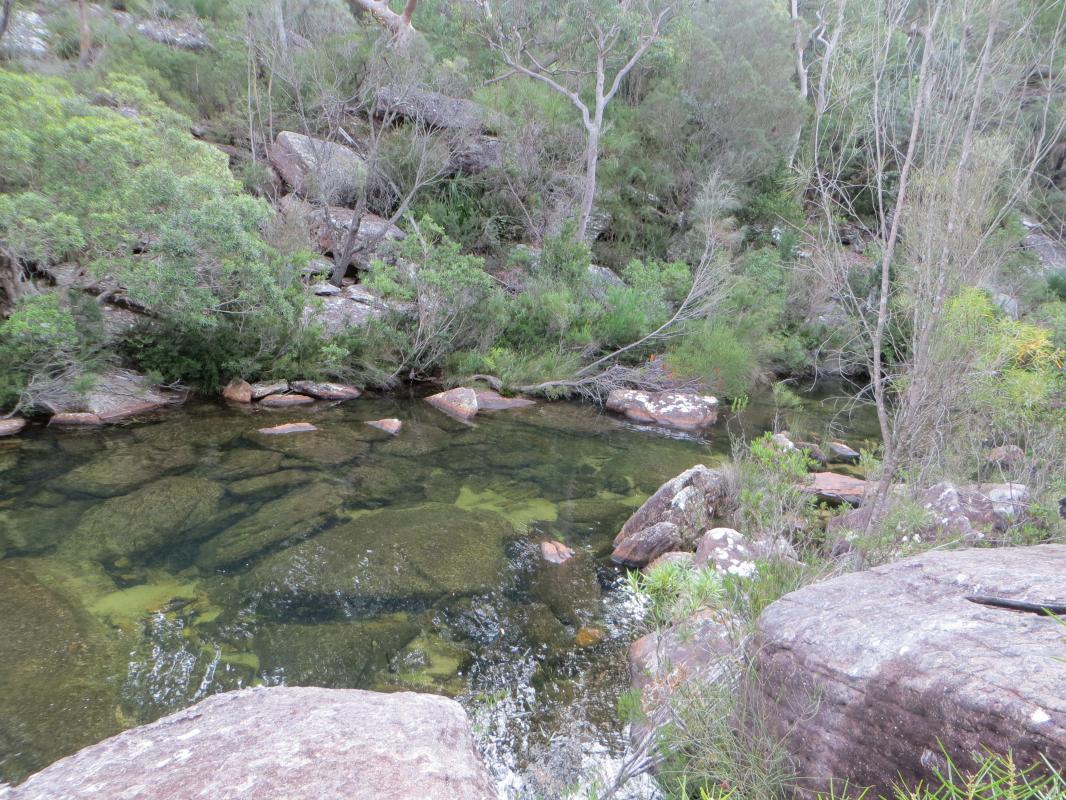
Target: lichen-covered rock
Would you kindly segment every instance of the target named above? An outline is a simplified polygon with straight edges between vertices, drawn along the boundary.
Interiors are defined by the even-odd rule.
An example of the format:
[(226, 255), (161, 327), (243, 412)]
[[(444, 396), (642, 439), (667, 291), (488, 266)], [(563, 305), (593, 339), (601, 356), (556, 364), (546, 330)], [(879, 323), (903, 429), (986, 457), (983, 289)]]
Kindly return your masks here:
[(694, 560), (696, 567), (712, 567), (719, 575), (729, 575), (741, 577), (751, 577), (756, 571), (755, 561), (758, 556), (746, 538), (736, 530), (729, 528), (713, 528), (705, 533), (698, 544)]
[(286, 798), (290, 800), (314, 800), (345, 797), (349, 800), (407, 800), (411, 798), (447, 798), (451, 800), (495, 800), (497, 796), (474, 745), (467, 715), (456, 701), (434, 695), (300, 687), (253, 688), (215, 695), (188, 709), (111, 738), (56, 763), (9, 792), (9, 800), (50, 800), (61, 797), (71, 800), (130, 797)]
[(404, 604), (427, 604), (442, 596), (474, 594), (494, 588), (506, 570), (505, 542), (515, 531), (503, 517), (486, 511), (464, 511), (452, 505), (426, 504), (418, 507), (390, 509), (365, 513), (344, 524), (337, 525), (310, 539), (269, 556), (253, 568), (245, 581), (249, 593), (260, 596), (275, 608), (312, 609), (330, 608), (357, 613)]
[(186, 50), (197, 51), (209, 49), (212, 45), (199, 20), (176, 20), (159, 17), (139, 21), (136, 25), (136, 31), (143, 36), (155, 42)]
[(467, 420), (475, 416), (478, 412), (479, 408), (477, 396), (473, 389), (465, 387), (458, 387), (425, 398), (426, 402), (444, 413), (461, 420)]
[(362, 392), (356, 387), (337, 383), (304, 381), (293, 381), (290, 385), (293, 391), (314, 397), (321, 400), (339, 401), (355, 399), (361, 396)]
[(76, 557), (106, 562), (121, 557), (150, 552), (202, 535), (201, 527), (215, 515), (224, 491), (216, 482), (202, 478), (183, 476), (162, 478), (128, 494), (106, 500), (91, 508), (83, 515), (74, 533), (63, 542), (62, 550)]
[(695, 430), (715, 424), (720, 406), (716, 397), (676, 392), (647, 392), (635, 390), (614, 390), (608, 395), (607, 408), (636, 421), (658, 424), (682, 429)]
[(499, 130), (504, 123), (503, 119), (488, 109), (469, 100), (450, 97), (436, 92), (415, 89), (411, 87), (384, 87), (375, 92), (375, 112), (379, 115), (390, 115), (416, 121), (433, 128), (481, 133), (491, 133)]
[(339, 144), (284, 130), (277, 135), (275, 142), (268, 150), (268, 159), (272, 165), (295, 192), (314, 201), (343, 205), (357, 198), (367, 179), (367, 165), (365, 159), (352, 149)]
[(827, 790), (830, 779), (857, 787), (873, 786), (872, 796), (889, 793), (898, 780), (910, 785), (934, 778), (934, 769), (943, 768), (942, 747), (961, 769), (969, 768), (973, 752), (1012, 753), (1016, 764), (1030, 764), (1045, 756), (1052, 764), (1066, 763), (1066, 683), (1062, 678), (1062, 627), (1049, 617), (977, 604), (966, 598), (980, 595), (1034, 603), (1066, 603), (1066, 545), (934, 551), (885, 566), (813, 584), (783, 597), (764, 610), (749, 649), (773, 734), (783, 736), (799, 775), (807, 776), (809, 790)]
[[(696, 465), (662, 485), (623, 525), (613, 542), (617, 554), (616, 561), (640, 568), (666, 551), (680, 549), (684, 546), (694, 547), (698, 538), (706, 529), (706, 523), (719, 511), (726, 498), (727, 487), (725, 477), (718, 471), (712, 470), (703, 465)], [(643, 536), (642, 532), (661, 523), (667, 523), (675, 528), (677, 542), (671, 545), (672, 536), (665, 536), (671, 529), (658, 528), (655, 537)], [(638, 555), (646, 556), (644, 563), (637, 563)], [(654, 547), (649, 547), (653, 539), (656, 543)], [(633, 539), (634, 545), (625, 544)]]
[(252, 400), (259, 400), (269, 395), (276, 394), (283, 394), (289, 391), (289, 386), (288, 381), (281, 381), (259, 382), (250, 385)]

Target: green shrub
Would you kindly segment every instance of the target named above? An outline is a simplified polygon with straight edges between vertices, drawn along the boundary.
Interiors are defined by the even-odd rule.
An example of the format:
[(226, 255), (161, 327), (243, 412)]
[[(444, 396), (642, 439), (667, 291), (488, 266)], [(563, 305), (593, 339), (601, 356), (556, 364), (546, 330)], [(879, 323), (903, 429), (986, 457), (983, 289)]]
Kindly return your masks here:
[(803, 450), (780, 448), (774, 441), (771, 433), (767, 432), (748, 446), (735, 448), (734, 459), (736, 466), (738, 493), (737, 515), (740, 530), (753, 540), (757, 540), (785, 535), (790, 531), (807, 529), (813, 515), (814, 497), (801, 489), (801, 485), (806, 478), (810, 461)]
[(689, 327), (667, 354), (666, 361), (671, 371), (682, 378), (698, 378), (713, 390), (727, 397), (737, 397), (747, 394), (755, 382), (758, 372), (758, 364), (749, 346), (739, 340), (731, 326), (715, 321), (706, 321)]
[(652, 623), (658, 626), (668, 625), (685, 619), (701, 609), (718, 605), (723, 597), (723, 581), (714, 569), (698, 568), (688, 561), (672, 561), (658, 564), (643, 573), (630, 571), (626, 576), (631, 589), (647, 598), (650, 604), (649, 613)]

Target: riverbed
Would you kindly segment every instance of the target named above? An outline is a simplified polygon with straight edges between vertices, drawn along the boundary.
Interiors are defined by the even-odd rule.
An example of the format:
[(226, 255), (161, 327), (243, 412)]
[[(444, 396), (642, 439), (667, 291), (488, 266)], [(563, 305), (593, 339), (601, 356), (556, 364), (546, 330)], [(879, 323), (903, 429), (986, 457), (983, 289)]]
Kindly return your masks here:
[[(728, 459), (735, 438), (786, 427), (799, 437), (822, 441), (830, 424), (855, 445), (874, 435), (869, 415), (849, 416), (822, 394), (789, 409), (777, 409), (767, 395), (700, 436), (643, 428), (584, 405), (561, 403), (481, 414), (469, 425), (440, 414), (413, 393), (284, 411), (194, 403), (151, 420), (79, 433), (34, 428), (0, 445), (0, 781), (13, 782), (88, 744), (194, 703), (210, 694), (258, 683), (438, 692), (457, 698), (469, 710), (493, 775), (512, 797), (553, 795), (577, 781), (591, 759), (610, 760), (624, 750), (624, 730), (616, 715), (617, 698), (627, 688), (624, 651), (641, 626), (639, 606), (625, 588), (624, 573), (609, 562), (610, 541), (626, 518), (664, 481), (696, 463), (711, 465)], [(538, 544), (549, 539), (567, 543), (578, 555), (562, 566), (545, 563)], [(268, 437), (258, 429), (298, 420), (314, 422), (317, 432)], [(396, 437), (364, 424), (386, 416), (404, 420)]]

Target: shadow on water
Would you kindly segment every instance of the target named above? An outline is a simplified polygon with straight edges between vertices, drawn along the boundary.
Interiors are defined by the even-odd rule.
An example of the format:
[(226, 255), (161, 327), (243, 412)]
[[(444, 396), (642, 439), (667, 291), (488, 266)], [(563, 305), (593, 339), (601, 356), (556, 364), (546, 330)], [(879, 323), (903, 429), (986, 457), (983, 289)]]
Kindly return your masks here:
[[(481, 416), (466, 426), (408, 398), (364, 398), (348, 404), (284, 412), (194, 405), (155, 421), (70, 435), (37, 429), (0, 447), (0, 781), (16, 781), (87, 744), (194, 703), (208, 694), (260, 683), (440, 692), (457, 698), (470, 710), (494, 775), (515, 797), (554, 792), (575, 780), (591, 755), (618, 756), (624, 744), (614, 705), (626, 685), (624, 652), (641, 618), (609, 558), (610, 540), (630, 513), (665, 480), (696, 463), (712, 464), (729, 457), (731, 435), (756, 434), (774, 425), (772, 404), (756, 402), (702, 439), (640, 429), (587, 407), (559, 404)], [(818, 398), (783, 413), (777, 424), (818, 440), (835, 411)], [(560, 567), (542, 562), (538, 542), (557, 538), (577, 550), (578, 556)], [(318, 432), (270, 437), (257, 428), (310, 418)], [(366, 426), (365, 420), (396, 416), (405, 424), (395, 438)], [(853, 420), (846, 427), (858, 438), (874, 432)]]

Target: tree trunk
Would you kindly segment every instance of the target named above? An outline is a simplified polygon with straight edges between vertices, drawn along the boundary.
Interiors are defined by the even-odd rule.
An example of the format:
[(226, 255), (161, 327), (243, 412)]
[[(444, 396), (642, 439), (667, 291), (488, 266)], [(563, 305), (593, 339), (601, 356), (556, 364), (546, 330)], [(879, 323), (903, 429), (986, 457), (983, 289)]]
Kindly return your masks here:
[(80, 69), (88, 66), (91, 58), (92, 42), (92, 32), (89, 24), (88, 15), (87, 4), (86, 0), (78, 0), (79, 12), (80, 40), (79, 60), (78, 64)]
[(12, 8), (14, 0), (3, 0), (2, 12), (2, 16), (0, 16), (0, 41), (1, 41), (6, 32), (9, 25)]
[(599, 124), (594, 124), (587, 131), (588, 135), (586, 144), (584, 185), (578, 223), (575, 233), (575, 241), (581, 241), (585, 239), (589, 222), (593, 212), (597, 182), (598, 156), (600, 136), (600, 129)]

